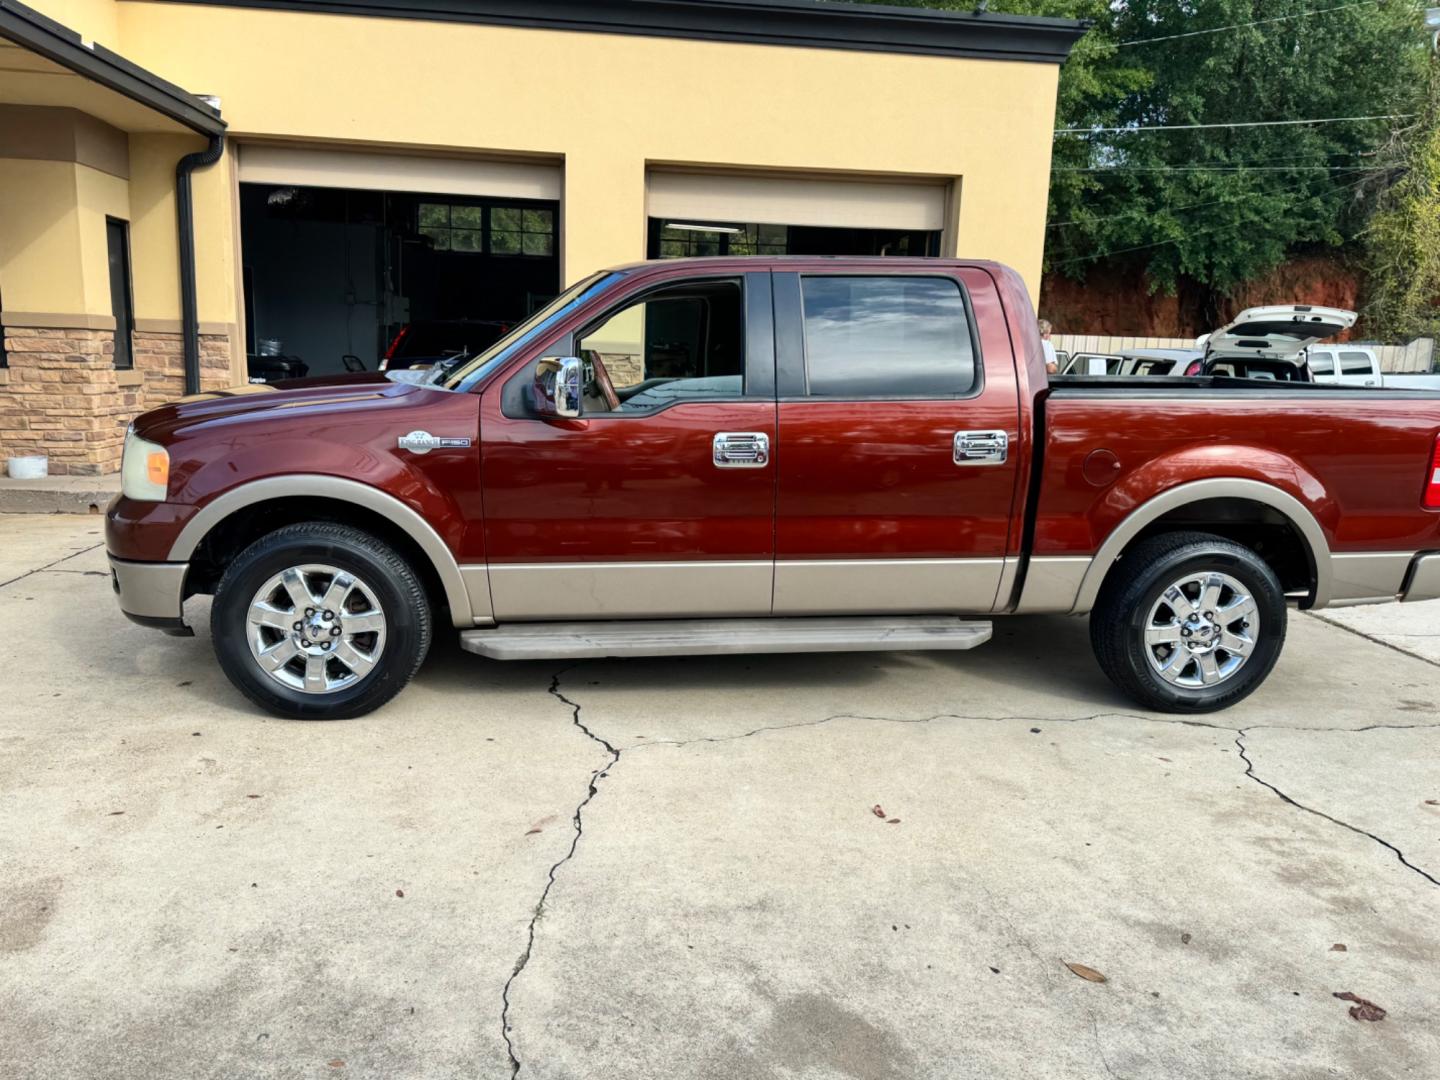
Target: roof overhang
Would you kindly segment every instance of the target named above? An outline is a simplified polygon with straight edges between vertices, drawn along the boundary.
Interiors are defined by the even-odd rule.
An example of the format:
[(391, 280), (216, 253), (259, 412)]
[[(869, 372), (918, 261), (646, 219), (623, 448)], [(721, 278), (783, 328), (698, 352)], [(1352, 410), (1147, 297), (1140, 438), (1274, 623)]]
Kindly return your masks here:
[(0, 38), (122, 98), (135, 103), (184, 128), (209, 137), (222, 133), (226, 126), (218, 110), (201, 99), (97, 44), (85, 42), (75, 31), (14, 0), (0, 0)]
[(397, 18), (804, 47), (1001, 60), (1062, 63), (1090, 23), (1077, 20), (811, 0), (548, 0), (544, 4), (531, 0), (165, 0), (171, 2), (247, 8)]

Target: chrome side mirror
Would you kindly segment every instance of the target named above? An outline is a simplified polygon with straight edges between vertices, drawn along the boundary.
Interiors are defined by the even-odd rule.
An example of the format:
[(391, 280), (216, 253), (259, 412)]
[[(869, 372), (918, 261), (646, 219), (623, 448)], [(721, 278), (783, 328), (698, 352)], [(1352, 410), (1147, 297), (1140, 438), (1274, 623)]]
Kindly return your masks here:
[(545, 417), (578, 418), (581, 414), (581, 395), (583, 380), (583, 362), (577, 357), (544, 357), (537, 362), (531, 392), (531, 403), (537, 413)]

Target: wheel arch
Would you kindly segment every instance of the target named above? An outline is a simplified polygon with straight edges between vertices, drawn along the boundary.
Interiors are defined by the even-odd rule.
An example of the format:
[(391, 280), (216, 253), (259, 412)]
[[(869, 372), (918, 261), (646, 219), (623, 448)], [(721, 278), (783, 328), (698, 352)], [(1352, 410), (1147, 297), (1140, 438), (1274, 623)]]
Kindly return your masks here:
[[(1311, 582), (1307, 608), (1324, 608), (1329, 602), (1333, 587), (1330, 549), (1324, 530), (1310, 509), (1298, 499), (1274, 485), (1243, 478), (1210, 478), (1182, 484), (1156, 495), (1130, 513), (1111, 532), (1090, 563), (1078, 590), (1072, 614), (1089, 614), (1106, 579), (1118, 559), (1133, 543), (1160, 530), (1165, 522), (1202, 503), (1222, 502), (1248, 505), (1276, 514), (1295, 533), (1308, 560)], [(1176, 528), (1203, 528), (1202, 524), (1176, 522)]]
[[(464, 573), (444, 540), (420, 514), (397, 498), (369, 485), (335, 476), (300, 474), (261, 479), (235, 487), (207, 503), (184, 527), (172, 545), (167, 557), (169, 562), (190, 562), (207, 538), (236, 521), (236, 516), (254, 508), (287, 500), (313, 499), (319, 504), (355, 508), (352, 523), (363, 528), (367, 519), (384, 521), (423, 564), (415, 568), (439, 590), (451, 612), (453, 625), (467, 627), (485, 619), (490, 607), (487, 585), (482, 596), (473, 597)], [(320, 514), (328, 521), (337, 515)]]

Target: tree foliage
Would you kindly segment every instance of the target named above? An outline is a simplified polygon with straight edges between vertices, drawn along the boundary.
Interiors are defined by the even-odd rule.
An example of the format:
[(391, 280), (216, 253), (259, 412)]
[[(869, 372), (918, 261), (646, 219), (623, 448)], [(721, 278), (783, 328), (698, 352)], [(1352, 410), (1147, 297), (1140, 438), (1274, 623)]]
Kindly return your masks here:
[(1368, 333), (1385, 339), (1406, 340), (1421, 336), (1440, 337), (1440, 201), (1440, 68), (1433, 59), (1429, 66), (1426, 104), (1419, 118), (1399, 141), (1405, 155), (1405, 171), (1398, 181), (1380, 197), (1380, 203), (1364, 234), (1368, 278), (1364, 320)]
[[(1087, 130), (1055, 137), (1046, 268), (1078, 279), (1097, 264), (1144, 273), (1152, 288), (1173, 292), (1184, 279), (1221, 294), (1275, 267), (1293, 252), (1348, 244), (1362, 232), (1377, 195), (1396, 175), (1410, 119), (1260, 127), (1221, 126), (1172, 131), (1138, 130), (1155, 125), (1234, 125), (1265, 121), (1416, 113), (1423, 102), (1430, 45), (1419, 7), (1401, 0), (1037, 0), (991, 0), (990, 11), (1089, 18), (1094, 24), (1061, 72), (1057, 127)], [(973, 10), (973, 0), (912, 0), (909, 6)]]

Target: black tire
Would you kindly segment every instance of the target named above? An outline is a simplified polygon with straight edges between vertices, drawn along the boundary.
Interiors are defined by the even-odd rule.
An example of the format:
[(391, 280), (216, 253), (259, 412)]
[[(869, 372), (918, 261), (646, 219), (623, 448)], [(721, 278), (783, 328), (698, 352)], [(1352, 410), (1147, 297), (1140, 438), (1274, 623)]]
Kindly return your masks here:
[[(416, 674), (428, 651), (432, 634), (432, 617), (426, 592), (414, 569), (388, 545), (357, 528), (333, 523), (313, 522), (286, 526), (255, 541), (232, 562), (216, 589), (210, 618), (216, 657), (229, 680), (251, 701), (276, 716), (297, 719), (344, 719), (369, 713), (392, 699)], [(366, 585), (385, 620), (385, 635), (369, 673), (332, 692), (310, 693), (284, 685), (261, 668), (250, 648), (248, 619), (251, 602), (267, 581), (287, 568), (317, 563), (349, 573)]]
[[(1273, 570), (1250, 549), (1218, 536), (1199, 532), (1175, 532), (1148, 538), (1126, 552), (1108, 575), (1090, 617), (1090, 635), (1095, 656), (1104, 672), (1120, 690), (1146, 708), (1175, 713), (1204, 713), (1225, 709), (1249, 695), (1269, 676), (1283, 648), (1287, 623), (1287, 609), (1282, 587)], [(1152, 650), (1145, 642), (1145, 628), (1153, 608), (1168, 588), (1189, 574), (1219, 571), (1243, 585), (1255, 603), (1257, 623), (1253, 649), (1233, 673), (1213, 686), (1180, 687), (1162, 677), (1151, 662)], [(1199, 678), (1198, 663), (1182, 667), (1190, 679)], [(1168, 646), (1160, 646), (1161, 659), (1169, 656)]]

